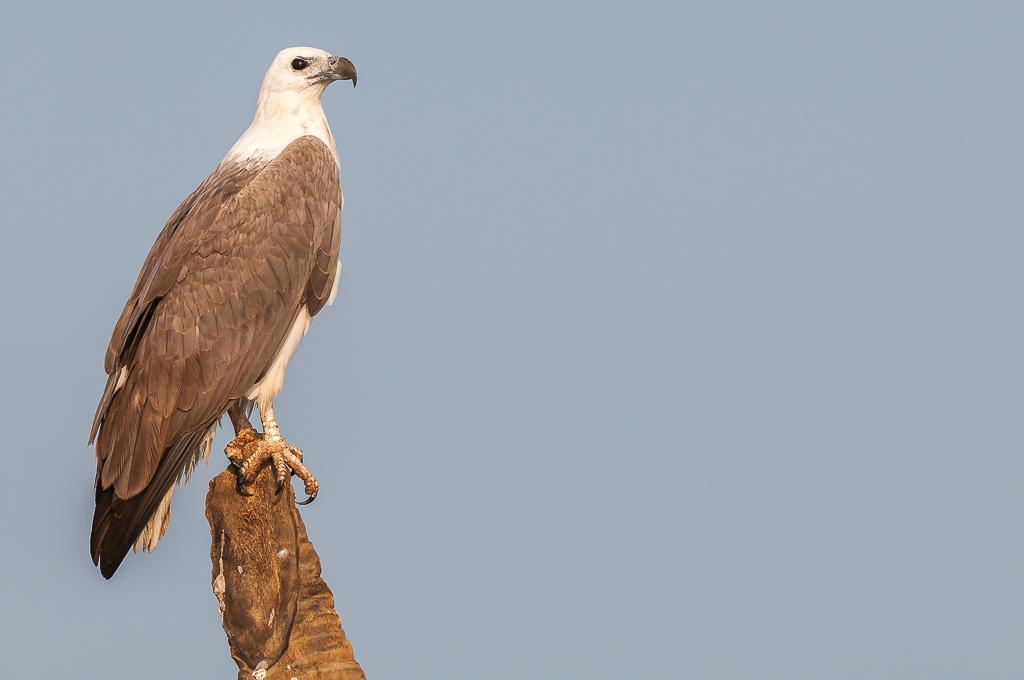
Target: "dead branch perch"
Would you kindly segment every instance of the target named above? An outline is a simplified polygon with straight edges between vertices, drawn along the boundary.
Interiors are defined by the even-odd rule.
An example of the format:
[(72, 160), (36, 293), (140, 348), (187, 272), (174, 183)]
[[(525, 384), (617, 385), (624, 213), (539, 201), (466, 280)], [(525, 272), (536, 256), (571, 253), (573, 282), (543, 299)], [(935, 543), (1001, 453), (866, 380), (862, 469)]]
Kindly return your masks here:
[(274, 493), (275, 481), (268, 465), (251, 487), (252, 497), (237, 493), (233, 471), (225, 470), (211, 481), (205, 507), (212, 534), (213, 589), (218, 601), (232, 656), (239, 668), (238, 680), (327, 680), (366, 680), (354, 657), (352, 645), (345, 637), (331, 591), (321, 577), (320, 561), (308, 538), (290, 484), (278, 495)]

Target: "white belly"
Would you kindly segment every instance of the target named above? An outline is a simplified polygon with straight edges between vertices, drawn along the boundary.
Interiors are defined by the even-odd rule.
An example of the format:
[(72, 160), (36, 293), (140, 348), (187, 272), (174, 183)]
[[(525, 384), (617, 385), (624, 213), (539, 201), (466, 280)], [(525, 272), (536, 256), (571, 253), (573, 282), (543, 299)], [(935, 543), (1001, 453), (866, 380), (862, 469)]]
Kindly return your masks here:
[(291, 328), (268, 371), (249, 391), (246, 395), (247, 399), (262, 403), (267, 403), (273, 400), (283, 387), (286, 369), (301, 340), (308, 330), (311, 318), (306, 307), (302, 307)]
[[(303, 306), (300, 311), (276, 356), (270, 368), (260, 381), (255, 384), (246, 394), (246, 398), (259, 404), (264, 403), (270, 403), (282, 389), (287, 366), (310, 325), (311, 319), (307, 308)], [(337, 294), (341, 272), (341, 263), (339, 258), (336, 264), (333, 283), (327, 304), (332, 305)]]

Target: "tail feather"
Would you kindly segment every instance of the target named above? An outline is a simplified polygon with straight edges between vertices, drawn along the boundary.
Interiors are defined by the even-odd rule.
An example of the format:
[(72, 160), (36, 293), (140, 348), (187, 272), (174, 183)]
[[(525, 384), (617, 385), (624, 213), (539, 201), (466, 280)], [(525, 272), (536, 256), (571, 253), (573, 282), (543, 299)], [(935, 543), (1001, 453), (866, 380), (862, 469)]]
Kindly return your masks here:
[(99, 568), (103, 577), (107, 579), (112, 577), (174, 483), (194, 465), (216, 420), (216, 418), (198, 430), (180, 438), (165, 450), (154, 475), (142, 492), (128, 499), (118, 498), (113, 486), (104, 489), (98, 478), (96, 486), (96, 509), (94, 514), (90, 546), (92, 559)]

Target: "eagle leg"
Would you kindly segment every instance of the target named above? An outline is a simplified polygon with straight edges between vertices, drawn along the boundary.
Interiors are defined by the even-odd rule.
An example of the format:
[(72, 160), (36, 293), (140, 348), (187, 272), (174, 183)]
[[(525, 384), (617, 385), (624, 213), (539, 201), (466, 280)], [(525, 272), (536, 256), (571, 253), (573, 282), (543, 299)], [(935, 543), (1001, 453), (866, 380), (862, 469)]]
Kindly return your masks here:
[(237, 437), (243, 429), (254, 429), (248, 417), (247, 411), (251, 408), (251, 403), (246, 400), (237, 400), (229, 406), (227, 412), (236, 436)]
[(315, 499), (319, 489), (319, 483), (302, 461), (302, 451), (288, 444), (282, 436), (274, 412), (272, 394), (259, 394), (256, 399), (264, 432), (262, 438), (277, 447), (272, 455), (278, 483), (278, 493), (282, 488), (287, 479), (287, 473), (289, 469), (303, 481), (307, 498), (297, 504), (306, 506)]
[(282, 438), (257, 433), (253, 428), (243, 428), (225, 448), (225, 453), (236, 469), (238, 492), (243, 495), (253, 495), (248, 490), (248, 486), (256, 479), (262, 466), (269, 461), (274, 468), (278, 494), (288, 480), (289, 472), (293, 473), (303, 481), (307, 499), (298, 504), (304, 505), (309, 504), (318, 495), (319, 483), (302, 462), (302, 452), (289, 444)]

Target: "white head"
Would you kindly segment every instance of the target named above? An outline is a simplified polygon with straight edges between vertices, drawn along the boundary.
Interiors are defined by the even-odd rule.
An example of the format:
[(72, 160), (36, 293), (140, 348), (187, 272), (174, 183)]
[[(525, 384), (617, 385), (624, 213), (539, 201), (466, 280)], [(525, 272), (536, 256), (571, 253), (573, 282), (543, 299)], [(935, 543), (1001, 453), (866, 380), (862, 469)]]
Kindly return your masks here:
[(335, 57), (323, 50), (307, 47), (293, 47), (285, 49), (278, 53), (265, 75), (260, 94), (261, 99), (270, 97), (303, 95), (319, 97), (330, 83), (339, 80), (352, 80), (354, 86), (357, 78), (357, 72), (351, 61), (343, 57)]
[(279, 52), (266, 72), (259, 94), (255, 116), (251, 126), (232, 149), (229, 155), (275, 155), (296, 137), (311, 135), (321, 138), (334, 151), (333, 141), (321, 103), (321, 96), (329, 84), (338, 80), (351, 80), (355, 87), (358, 73), (351, 61), (343, 57), (337, 57), (319, 49), (308, 47), (291, 47)]

